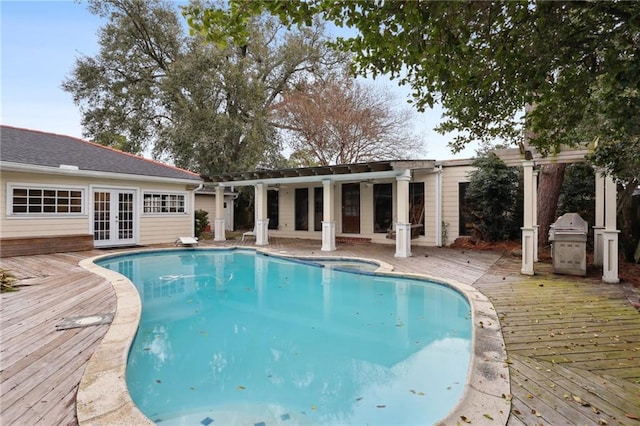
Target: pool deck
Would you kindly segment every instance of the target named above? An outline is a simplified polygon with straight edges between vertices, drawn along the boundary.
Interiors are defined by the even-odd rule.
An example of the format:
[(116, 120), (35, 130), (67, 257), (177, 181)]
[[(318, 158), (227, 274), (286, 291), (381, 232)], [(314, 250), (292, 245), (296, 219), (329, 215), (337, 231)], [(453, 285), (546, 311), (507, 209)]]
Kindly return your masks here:
[[(623, 284), (604, 284), (596, 277), (573, 277), (553, 275), (548, 264), (536, 264), (536, 275), (532, 277), (520, 275), (520, 258), (495, 253), (437, 248), (413, 247), (413, 257), (405, 259), (395, 258), (393, 245), (350, 243), (339, 244), (336, 252), (320, 252), (320, 241), (290, 239), (273, 239), (268, 247), (270, 251), (290, 255), (354, 257), (376, 259), (392, 265), (397, 272), (420, 274), (473, 286), (491, 300), (499, 318), (506, 347), (511, 390), (504, 400), (512, 400), (507, 425), (640, 425), (640, 313), (627, 301), (631, 290)], [(85, 270), (77, 264), (84, 259), (117, 251), (94, 251), (0, 259), (0, 266), (10, 270), (19, 279), (20, 291), (0, 294), (0, 424), (5, 425), (39, 424), (46, 425), (73, 425), (78, 423), (76, 413), (76, 393), (89, 359), (109, 329), (109, 324), (56, 331), (56, 326), (65, 318), (114, 313), (116, 309), (116, 294), (110, 282)], [(253, 243), (229, 240), (225, 242), (205, 242), (200, 246), (229, 247), (245, 245), (253, 248)], [(499, 424), (488, 417), (481, 417), (470, 424)], [(460, 424), (466, 424), (471, 415), (460, 411)]]

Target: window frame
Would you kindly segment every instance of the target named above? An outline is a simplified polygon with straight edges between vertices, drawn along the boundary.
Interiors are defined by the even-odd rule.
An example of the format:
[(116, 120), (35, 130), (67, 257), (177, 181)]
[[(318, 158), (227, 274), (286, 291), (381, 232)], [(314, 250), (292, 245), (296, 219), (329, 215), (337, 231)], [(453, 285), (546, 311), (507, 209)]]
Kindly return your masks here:
[[(60, 218), (68, 218), (85, 217), (88, 215), (87, 210), (87, 196), (88, 190), (86, 186), (13, 182), (7, 182), (6, 205), (6, 218), (11, 219)], [(26, 212), (15, 212), (15, 200), (19, 198), (25, 199), (25, 204), (19, 204), (25, 206)], [(72, 206), (80, 207), (80, 211), (60, 211), (65, 205), (70, 210)], [(15, 190), (22, 190), (26, 191), (26, 195), (18, 196), (15, 194)], [(31, 205), (36, 206), (40, 206), (40, 211), (28, 211)], [(39, 204), (30, 204), (31, 200), (34, 200), (38, 198), (41, 200)], [(41, 193), (31, 195), (30, 191), (38, 191)], [(44, 211), (45, 207), (51, 208), (55, 211)], [(71, 194), (78, 191), (79, 195)], [(69, 193), (66, 195), (60, 194), (65, 192)], [(66, 203), (61, 203), (62, 200), (66, 200)]]
[(388, 233), (394, 226), (393, 215), (394, 217), (394, 196), (393, 183), (388, 182), (386, 183), (375, 183), (374, 182), (372, 192), (374, 227), (374, 233)]
[(470, 182), (458, 182), (458, 236), (463, 237), (467, 237), (472, 236), (473, 232), (473, 227), (469, 225), (470, 218), (464, 216), (469, 215), (470, 217), (470, 211), (471, 207), (467, 199), (466, 195)]
[(309, 187), (303, 187), (301, 188), (295, 188), (294, 195), (294, 231), (309, 231)]
[[(143, 190), (141, 198), (141, 214), (146, 217), (155, 216), (161, 217), (174, 216), (182, 216), (190, 214), (188, 193), (185, 191), (173, 191), (151, 190)], [(166, 202), (163, 198), (166, 197), (182, 197), (182, 211), (157, 211), (155, 210), (147, 211), (146, 198), (153, 195), (161, 197), (159, 198), (160, 205), (155, 205), (151, 204), (148, 208), (155, 209), (170, 209), (171, 206), (167, 207), (162, 204)]]

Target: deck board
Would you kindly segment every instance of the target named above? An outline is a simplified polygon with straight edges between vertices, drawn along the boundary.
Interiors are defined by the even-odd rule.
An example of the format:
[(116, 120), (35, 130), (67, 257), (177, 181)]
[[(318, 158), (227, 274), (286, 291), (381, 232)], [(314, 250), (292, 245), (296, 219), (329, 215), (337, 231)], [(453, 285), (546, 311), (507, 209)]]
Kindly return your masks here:
[(1, 400), (0, 415), (3, 425), (41, 424), (46, 425), (76, 425), (75, 400), (77, 388), (89, 358), (108, 329), (105, 325), (57, 331), (55, 326), (63, 319), (68, 317), (115, 312), (115, 294), (110, 284), (103, 279), (87, 272), (78, 266), (78, 260), (96, 253), (91, 251), (77, 255), (59, 254), (5, 258), (1, 260), (2, 267), (9, 269), (21, 280), (19, 291), (0, 295), (0, 337), (2, 341), (0, 363), (1, 373), (0, 390)]
[[(602, 284), (596, 277), (572, 277), (553, 275), (541, 267), (534, 277), (517, 276), (518, 263), (504, 256), (475, 285), (492, 300), (500, 319), (510, 364), (513, 400), (513, 406), (508, 426), (526, 424), (575, 425), (594, 424), (623, 425), (640, 424), (629, 417), (640, 416), (640, 327), (640, 314), (628, 303), (621, 285)], [(574, 396), (585, 404), (577, 403)]]

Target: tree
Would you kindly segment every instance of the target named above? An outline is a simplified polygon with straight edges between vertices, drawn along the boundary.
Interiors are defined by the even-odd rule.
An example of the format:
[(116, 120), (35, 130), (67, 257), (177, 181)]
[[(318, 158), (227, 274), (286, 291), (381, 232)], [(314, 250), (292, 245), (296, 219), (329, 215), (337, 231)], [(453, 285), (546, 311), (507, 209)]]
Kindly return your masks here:
[(410, 112), (397, 109), (392, 95), (355, 79), (342, 72), (329, 74), (328, 78), (320, 78), (310, 82), (301, 82), (284, 95), (283, 99), (274, 108), (275, 120), (279, 127), (286, 130), (288, 143), (295, 154), (292, 159), (302, 166), (342, 164), (388, 159), (407, 158), (418, 150), (420, 144), (410, 131), (409, 122), (411, 116)]
[(340, 26), (348, 26), (358, 32), (354, 37), (337, 39), (337, 45), (354, 54), (355, 70), (364, 74), (388, 74), (411, 86), (418, 107), (431, 106), (438, 99), (446, 109), (442, 130), (467, 130), (453, 144), (457, 148), (470, 141), (500, 138), (511, 141), (520, 141), (523, 121), (517, 118), (527, 104), (537, 104), (537, 108), (527, 113), (527, 117), (537, 136), (536, 142), (546, 152), (567, 143), (576, 144), (573, 130), (583, 117), (591, 87), (599, 76), (624, 73), (629, 85), (640, 81), (633, 59), (637, 50), (640, 7), (636, 2), (461, 2), (344, 0), (328, 2), (320, 0), (301, 2), (250, 0), (231, 0), (229, 10), (186, 8), (185, 13), (191, 26), (216, 41), (233, 37), (241, 40), (247, 37), (246, 18), (266, 9), (287, 24), (307, 25), (316, 14)]
[(577, 213), (586, 221), (591, 224), (595, 224), (595, 176), (593, 167), (585, 163), (576, 163), (567, 165), (558, 203), (558, 216), (571, 212)]
[(466, 199), (470, 207), (470, 216), (473, 224), (475, 237), (485, 241), (493, 241), (509, 239), (517, 228), (516, 206), (519, 195), (519, 182), (517, 169), (508, 166), (493, 152), (478, 158), (473, 162), (474, 170), (469, 173), (469, 185), (466, 191)]
[(324, 42), (322, 26), (306, 27), (298, 31), (287, 31), (272, 18), (254, 17), (246, 23), (252, 35), (240, 45), (230, 43), (223, 48), (206, 42), (201, 36), (187, 36), (174, 4), (159, 0), (90, 0), (90, 11), (109, 19), (99, 33), (100, 52), (94, 57), (80, 56), (71, 74), (62, 84), (82, 111), (85, 136), (105, 145), (114, 145), (133, 153), (151, 150), (155, 158), (166, 158), (178, 166), (206, 174), (252, 169), (259, 164), (279, 165), (282, 161), (280, 141), (268, 115), (269, 108), (292, 82), (302, 74), (312, 74), (321, 69), (326, 58), (336, 59)]
[[(633, 149), (637, 160), (640, 114), (640, 60), (640, 2), (617, 1), (597, 2), (510, 1), (498, 2), (383, 1), (351, 0), (293, 2), (274, 0), (231, 0), (229, 10), (189, 9), (185, 11), (191, 26), (215, 41), (229, 36), (241, 39), (247, 36), (245, 22), (248, 16), (265, 9), (289, 25), (306, 25), (314, 15), (355, 30), (356, 36), (336, 40), (336, 45), (354, 55), (354, 71), (363, 74), (388, 74), (411, 86), (416, 105), (421, 109), (440, 101), (444, 109), (444, 120), (437, 129), (444, 133), (455, 129), (461, 133), (449, 144), (458, 151), (468, 142), (500, 139), (512, 143), (521, 143), (524, 123), (536, 136), (529, 141), (543, 154), (552, 154), (563, 147), (599, 141), (591, 160), (625, 183), (626, 192), (638, 186), (637, 162), (626, 157)], [(525, 112), (525, 105), (537, 106)], [(625, 192), (619, 200), (628, 199)]]

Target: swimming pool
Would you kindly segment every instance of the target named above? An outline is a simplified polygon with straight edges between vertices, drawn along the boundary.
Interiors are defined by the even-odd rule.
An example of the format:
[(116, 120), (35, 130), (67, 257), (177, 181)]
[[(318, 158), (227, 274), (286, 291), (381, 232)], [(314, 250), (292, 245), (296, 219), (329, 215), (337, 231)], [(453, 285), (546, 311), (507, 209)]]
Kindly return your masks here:
[(162, 424), (202, 423), (235, 424), (430, 424), (445, 416), (460, 398), (466, 380), (471, 348), (470, 306), (465, 297), (450, 287), (419, 280), (350, 272), (241, 251), (173, 250), (107, 258), (97, 263), (129, 277), (135, 284), (143, 301), (142, 319), (129, 355), (127, 378), (129, 392), (140, 409), (151, 419)]

